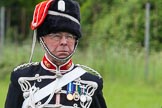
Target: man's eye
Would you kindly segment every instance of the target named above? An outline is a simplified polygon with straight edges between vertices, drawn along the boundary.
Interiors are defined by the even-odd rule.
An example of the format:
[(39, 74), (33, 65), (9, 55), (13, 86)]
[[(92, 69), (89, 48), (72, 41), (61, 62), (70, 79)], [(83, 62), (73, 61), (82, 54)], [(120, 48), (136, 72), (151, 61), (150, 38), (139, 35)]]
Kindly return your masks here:
[(52, 37), (61, 37), (61, 35), (57, 34)]
[(73, 39), (73, 37), (74, 36), (70, 35), (65, 36), (69, 39)]
[(53, 38), (57, 39), (61, 37), (61, 35), (57, 34), (51, 34), (50, 37)]

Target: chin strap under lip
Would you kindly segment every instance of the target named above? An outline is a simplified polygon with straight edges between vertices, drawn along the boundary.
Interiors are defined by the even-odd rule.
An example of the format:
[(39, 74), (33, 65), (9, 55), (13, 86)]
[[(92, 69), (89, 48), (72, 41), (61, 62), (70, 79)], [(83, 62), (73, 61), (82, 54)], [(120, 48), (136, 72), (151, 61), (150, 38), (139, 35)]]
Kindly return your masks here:
[(76, 50), (78, 44), (78, 40), (76, 40), (76, 42), (74, 50), (70, 55), (65, 58), (59, 58), (55, 56), (55, 55), (50, 52), (47, 46), (44, 42), (42, 38), (40, 36), (40, 43), (44, 49), (51, 57), (60, 62), (65, 62), (69, 60), (72, 56)]

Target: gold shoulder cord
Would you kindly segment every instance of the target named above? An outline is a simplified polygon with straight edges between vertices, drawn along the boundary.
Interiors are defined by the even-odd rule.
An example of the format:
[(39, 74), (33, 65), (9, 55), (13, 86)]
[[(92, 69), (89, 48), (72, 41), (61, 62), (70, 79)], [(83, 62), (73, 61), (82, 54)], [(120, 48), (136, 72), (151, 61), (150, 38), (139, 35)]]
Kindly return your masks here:
[(39, 64), (39, 62), (34, 62), (30, 63), (26, 63), (18, 66), (13, 70), (15, 71), (19, 69), (22, 69), (30, 66), (33, 65), (35, 66)]
[(86, 70), (87, 70), (87, 72), (91, 73), (99, 77), (100, 78), (102, 78), (100, 74), (100, 73), (93, 69), (89, 67), (84, 65), (76, 64), (76, 66), (78, 66)]

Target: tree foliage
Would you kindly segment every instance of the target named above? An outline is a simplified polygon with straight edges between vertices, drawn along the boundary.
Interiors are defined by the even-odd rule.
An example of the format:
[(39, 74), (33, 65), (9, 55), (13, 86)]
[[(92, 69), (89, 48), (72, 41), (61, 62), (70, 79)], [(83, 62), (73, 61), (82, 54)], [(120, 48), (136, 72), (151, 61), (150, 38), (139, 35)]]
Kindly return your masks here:
[[(149, 1), (151, 5), (150, 16), (150, 40), (151, 48), (153, 49), (160, 50), (162, 47), (162, 35), (161, 37), (162, 31), (162, 1), (160, 0), (75, 0), (80, 3), (81, 7), (81, 20), (83, 37), (81, 41), (81, 45), (84, 49), (85, 46), (96, 46), (101, 47), (114, 44), (121, 46), (121, 45), (125, 46), (136, 47), (144, 47), (145, 25), (146, 18), (145, 15), (146, 10), (145, 7), (146, 3)], [(32, 15), (34, 8), (35, 4), (42, 0), (7, 0), (9, 1), (2, 0), (4, 1), (0, 1), (0, 4), (5, 6), (8, 7), (14, 7), (25, 8), (28, 13), (27, 13), (30, 17), (30, 19), (32, 19)], [(15, 15), (17, 14), (12, 14), (13, 18), (18, 16)], [(19, 20), (17, 22), (15, 18), (14, 22), (17, 23)], [(29, 27), (29, 20), (27, 23)]]
[[(90, 45), (96, 46), (97, 45), (101, 47), (108, 45), (115, 44), (133, 47), (142, 47), (144, 46), (145, 26), (146, 17), (145, 16), (145, 6), (147, 2), (148, 1), (136, 0), (101, 0), (103, 1), (98, 0), (94, 2), (93, 0), (88, 0), (83, 4), (81, 8), (82, 14), (82, 25), (84, 26), (83, 31), (83, 33), (86, 33), (85, 39), (87, 43), (91, 42), (94, 43)], [(162, 41), (161, 31), (162, 31), (161, 19), (162, 11), (162, 1), (158, 0), (159, 1), (150, 0), (151, 7), (150, 12), (150, 43), (152, 48), (158, 50), (160, 50)], [(111, 44), (106, 44), (109, 43)]]

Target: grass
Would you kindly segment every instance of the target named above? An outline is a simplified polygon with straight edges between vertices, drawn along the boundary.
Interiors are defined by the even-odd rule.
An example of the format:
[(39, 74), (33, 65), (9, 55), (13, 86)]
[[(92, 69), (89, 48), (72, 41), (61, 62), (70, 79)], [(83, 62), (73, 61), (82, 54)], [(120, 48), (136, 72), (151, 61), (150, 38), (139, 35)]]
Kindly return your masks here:
[(5, 98), (6, 100), (6, 95), (8, 90), (8, 86), (9, 82), (7, 81), (0, 81), (0, 87), (1, 85), (0, 92), (0, 108), (4, 108)]
[(131, 84), (119, 82), (113, 82), (111, 83), (105, 84), (104, 94), (106, 95), (106, 98), (109, 108), (161, 108), (162, 106), (162, 92), (157, 86), (151, 85), (147, 85), (143, 83), (133, 84), (131, 82)]
[[(162, 60), (162, 53), (151, 52), (149, 60), (149, 70), (146, 75), (145, 68), (145, 58), (144, 51), (131, 51), (124, 48), (110, 47), (108, 48), (104, 48), (105, 50), (101, 49), (97, 50), (92, 49), (86, 50), (88, 51), (77, 50), (73, 58), (74, 63), (84, 64), (91, 67), (100, 72), (104, 79), (104, 90), (103, 90), (105, 98), (109, 108), (162, 108), (162, 71), (161, 73), (162, 67), (161, 68)], [(28, 62), (29, 57), (30, 53), (30, 48), (27, 44), (20, 47), (11, 45), (6, 47), (3, 53), (3, 58), (1, 55), (0, 68), (0, 86), (1, 84), (0, 93), (0, 108), (3, 108), (7, 92), (9, 82), (9, 78), (10, 74), (15, 67), (23, 63)], [(38, 44), (35, 50), (33, 61), (40, 61), (42, 58), (43, 52)]]

